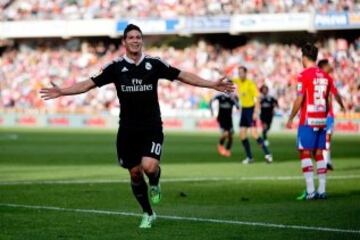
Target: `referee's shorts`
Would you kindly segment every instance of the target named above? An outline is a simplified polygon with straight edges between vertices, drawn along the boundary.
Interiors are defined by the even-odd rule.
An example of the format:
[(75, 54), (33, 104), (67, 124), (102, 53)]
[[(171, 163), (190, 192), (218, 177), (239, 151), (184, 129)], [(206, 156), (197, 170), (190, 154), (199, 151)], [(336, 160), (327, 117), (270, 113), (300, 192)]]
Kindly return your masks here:
[(256, 121), (253, 119), (254, 107), (243, 107), (241, 113), (240, 122), (239, 126), (242, 127), (247, 127), (247, 128), (256, 126)]

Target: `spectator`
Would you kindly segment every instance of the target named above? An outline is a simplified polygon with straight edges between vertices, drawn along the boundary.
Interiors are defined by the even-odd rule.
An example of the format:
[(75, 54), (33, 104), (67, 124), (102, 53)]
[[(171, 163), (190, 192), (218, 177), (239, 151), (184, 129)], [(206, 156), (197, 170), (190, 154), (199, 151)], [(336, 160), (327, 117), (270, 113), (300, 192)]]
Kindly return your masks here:
[[(90, 113), (94, 111), (108, 113), (117, 111), (118, 105), (114, 89), (110, 86), (100, 90), (100, 94), (80, 95), (76, 98), (65, 98), (45, 103), (39, 100), (38, 92), (41, 86), (48, 85), (51, 80), (64, 86), (88, 77), (89, 72), (95, 72), (112, 59), (123, 54), (123, 48), (99, 42), (93, 44), (72, 40), (71, 44), (51, 42), (54, 47), (22, 44), (17, 48), (11, 48), (3, 53), (0, 60), (0, 109), (8, 111), (27, 111), (27, 109), (34, 109), (38, 111)], [(256, 41), (250, 41), (245, 45), (237, 47), (231, 50), (212, 45), (200, 40), (197, 44), (183, 49), (177, 49), (169, 47), (164, 51), (165, 47), (159, 47), (148, 48), (148, 54), (166, 59), (171, 64), (187, 71), (196, 72), (205, 78), (216, 79), (221, 75), (220, 70), (227, 66), (246, 65), (249, 70), (249, 77), (255, 80), (258, 86), (265, 84), (269, 86), (270, 94), (276, 97), (279, 103), (279, 110), (278, 114), (287, 113), (290, 107), (288, 103), (293, 101), (295, 90), (296, 74), (303, 68), (298, 60), (299, 56), (299, 48), (294, 45), (286, 45), (277, 43), (263, 44)], [(353, 112), (360, 112), (360, 99), (358, 90), (360, 78), (359, 74), (360, 64), (360, 39), (350, 43), (343, 39), (329, 39), (321, 45), (319, 58), (327, 58), (335, 68), (333, 74), (335, 83), (344, 99), (347, 109)], [(212, 93), (206, 89), (190, 88), (182, 84), (159, 81), (159, 100), (164, 114), (175, 114), (179, 111), (183, 113), (204, 108), (204, 103), (210, 100)], [(75, 49), (73, 45), (79, 44)], [(335, 108), (335, 112), (340, 109)]]

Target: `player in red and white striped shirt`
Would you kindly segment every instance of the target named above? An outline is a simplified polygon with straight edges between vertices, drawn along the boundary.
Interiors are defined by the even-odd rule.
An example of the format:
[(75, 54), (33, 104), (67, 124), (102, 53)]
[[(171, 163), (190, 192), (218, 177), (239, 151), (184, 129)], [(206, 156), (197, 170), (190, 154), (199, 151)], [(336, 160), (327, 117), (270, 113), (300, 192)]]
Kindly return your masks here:
[[(297, 93), (298, 95), (295, 101), (288, 121), (287, 126), (290, 127), (294, 118), (300, 109), (300, 117), (297, 143), (300, 154), (302, 170), (306, 181), (306, 190), (297, 200), (307, 199), (307, 200), (319, 198), (324, 199), (327, 197), (325, 192), (327, 167), (323, 157), (322, 150), (325, 149), (326, 137), (326, 122), (328, 111), (330, 91), (334, 89), (333, 84), (333, 79), (322, 70), (317, 67), (316, 62), (318, 50), (314, 45), (306, 44), (302, 49), (302, 62), (305, 69), (299, 74), (298, 78)], [(312, 154), (316, 161), (317, 173), (319, 181), (319, 185), (316, 192), (315, 187), (313, 173)]]

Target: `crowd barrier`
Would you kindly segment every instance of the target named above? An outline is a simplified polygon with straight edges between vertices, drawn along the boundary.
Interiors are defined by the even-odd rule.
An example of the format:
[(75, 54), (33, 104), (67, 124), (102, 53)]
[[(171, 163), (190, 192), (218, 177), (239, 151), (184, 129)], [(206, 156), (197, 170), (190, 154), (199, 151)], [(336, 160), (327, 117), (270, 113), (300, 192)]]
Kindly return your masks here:
[[(14, 113), (0, 113), (0, 128), (15, 127), (46, 128), (86, 128), (109, 129), (114, 129), (118, 127), (118, 117), (109, 115), (94, 115), (72, 114), (37, 115)], [(166, 130), (187, 131), (219, 131), (218, 123), (215, 118), (199, 117), (163, 117), (163, 125)], [(335, 132), (360, 134), (360, 117), (341, 116), (335, 120)], [(272, 125), (271, 132), (277, 132), (290, 131), (285, 127), (286, 117), (275, 116)], [(238, 131), (239, 116), (235, 114), (233, 118), (234, 124), (234, 130)], [(292, 127), (292, 130), (296, 130), (297, 124), (296, 121)], [(261, 124), (259, 121), (257, 125), (261, 129)]]

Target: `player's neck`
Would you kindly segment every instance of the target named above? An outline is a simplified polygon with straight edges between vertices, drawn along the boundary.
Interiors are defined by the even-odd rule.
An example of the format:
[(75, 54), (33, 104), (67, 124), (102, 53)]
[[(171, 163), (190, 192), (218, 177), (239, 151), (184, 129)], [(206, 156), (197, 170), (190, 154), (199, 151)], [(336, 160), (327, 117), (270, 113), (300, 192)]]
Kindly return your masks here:
[(316, 63), (313, 61), (308, 61), (304, 64), (305, 68), (311, 68), (316, 67)]
[(142, 56), (142, 52), (131, 52), (127, 51), (126, 54), (127, 57), (133, 61), (134, 61), (135, 64), (137, 64), (140, 60)]

